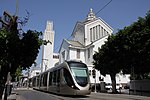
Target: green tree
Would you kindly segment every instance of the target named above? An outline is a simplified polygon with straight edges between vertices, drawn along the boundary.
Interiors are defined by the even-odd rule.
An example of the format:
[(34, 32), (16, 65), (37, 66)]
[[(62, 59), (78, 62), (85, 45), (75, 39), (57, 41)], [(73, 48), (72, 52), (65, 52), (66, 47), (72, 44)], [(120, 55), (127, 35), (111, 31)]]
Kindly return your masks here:
[(17, 19), (19, 17), (15, 16), (11, 16), (9, 13), (5, 12), (4, 13), (9, 17), (10, 21), (8, 22), (6, 22), (2, 20), (0, 20), (1, 23), (2, 21), (3, 26), (4, 27), (0, 29), (0, 66), (0, 96), (1, 98), (2, 94), (7, 78), (7, 73), (9, 72), (14, 75), (18, 67), (19, 68), (22, 70), (22, 69), (26, 69), (28, 68), (34, 63), (39, 52), (40, 46), (41, 46), (43, 42), (41, 38), (40, 37), (42, 34), (42, 32), (35, 31), (31, 30), (26, 31), (28, 32), (23, 32), (23, 33), (18, 30), (18, 27), (19, 23)]
[(134, 73), (139, 75), (140, 77), (144, 77), (143, 75), (148, 72), (150, 71), (150, 39), (150, 16), (150, 12), (149, 11), (145, 17), (146, 18), (143, 18), (139, 17), (137, 21), (130, 25), (131, 26), (126, 27), (122, 30), (117, 33), (117, 37), (119, 34), (123, 34), (124, 35), (124, 39), (122, 39), (123, 45), (126, 45), (126, 49), (122, 52), (121, 58), (123, 58), (123, 53), (127, 54), (124, 56), (125, 60), (124, 67), (123, 69), (125, 74), (126, 72), (130, 73), (134, 68)]
[(15, 80), (19, 81), (20, 76), (22, 76), (22, 68), (20, 67), (19, 66), (16, 70), (15, 75)]
[[(118, 47), (117, 42), (119, 40), (117, 40), (115, 35), (112, 35), (108, 37), (108, 41), (106, 41), (104, 45), (100, 48), (99, 48), (97, 53), (96, 51), (94, 55), (93, 56), (94, 61), (94, 65), (96, 69), (100, 70), (101, 74), (105, 76), (107, 74), (109, 74), (111, 78), (112, 84), (112, 92), (115, 93), (116, 93), (116, 74), (120, 72), (120, 63), (117, 62), (120, 60), (119, 54), (118, 56), (119, 51)], [(116, 39), (117, 41), (115, 41)]]
[(112, 85), (113, 91), (111, 92), (116, 92), (116, 82), (115, 77), (118, 72), (123, 71), (123, 73), (131, 73), (131, 69), (132, 71), (133, 69), (135, 74), (139, 74), (139, 76), (144, 77), (145, 73), (149, 73), (150, 71), (150, 11), (149, 11), (146, 16), (147, 17), (143, 18), (139, 17), (138, 20), (129, 26), (124, 28), (125, 29), (120, 30), (115, 34), (108, 37), (108, 39), (102, 47), (97, 50), (99, 51), (95, 53), (93, 57), (94, 61), (95, 62), (93, 62), (96, 69), (100, 70), (102, 75), (110, 74), (110, 76), (112, 81)]

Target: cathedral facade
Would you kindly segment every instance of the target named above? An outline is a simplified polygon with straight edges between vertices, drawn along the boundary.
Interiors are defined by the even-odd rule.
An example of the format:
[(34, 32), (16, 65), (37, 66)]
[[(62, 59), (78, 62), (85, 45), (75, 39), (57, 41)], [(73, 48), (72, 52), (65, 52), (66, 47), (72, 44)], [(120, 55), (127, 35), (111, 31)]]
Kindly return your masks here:
[[(71, 35), (72, 36), (72, 40), (70, 40), (64, 39), (59, 50), (59, 63), (61, 63), (65, 60), (77, 60), (82, 61), (82, 62), (87, 64), (89, 71), (90, 79), (92, 84), (98, 84), (102, 81), (106, 82), (107, 83), (111, 83), (110, 76), (108, 75), (105, 77), (100, 74), (100, 71), (98, 71), (94, 69), (93, 60), (93, 56), (96, 50), (97, 52), (99, 47), (100, 49), (101, 47), (107, 40), (108, 36), (112, 34), (113, 33), (113, 29), (101, 18), (97, 18), (93, 12), (91, 8), (86, 18), (82, 21), (77, 21), (76, 25), (75, 26)], [(127, 83), (127, 81), (129, 81), (127, 76), (125, 79), (119, 75), (116, 78), (117, 83), (122, 82), (120, 81)], [(94, 74), (93, 76), (93, 71), (95, 72)]]

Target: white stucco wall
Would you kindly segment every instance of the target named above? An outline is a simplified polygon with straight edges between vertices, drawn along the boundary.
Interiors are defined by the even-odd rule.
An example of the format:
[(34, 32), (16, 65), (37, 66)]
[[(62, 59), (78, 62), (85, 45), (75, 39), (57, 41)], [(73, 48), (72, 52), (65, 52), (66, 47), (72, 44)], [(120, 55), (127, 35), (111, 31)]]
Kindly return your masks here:
[[(59, 51), (59, 55), (60, 53), (59, 58), (59, 63), (63, 63), (65, 59), (66, 61), (67, 59), (67, 55), (69, 52), (68, 53), (69, 47), (68, 49), (69, 45), (64, 39), (61, 46), (61, 47)], [(62, 53), (63, 52), (65, 52), (65, 58), (63, 60)]]
[[(74, 41), (78, 41), (84, 45), (85, 46), (84, 50), (80, 49), (80, 59), (77, 59), (77, 49), (79, 49), (80, 48), (68, 47), (71, 45), (66, 45), (68, 44), (64, 42), (61, 47), (60, 54), (61, 55), (62, 52), (65, 51), (65, 60), (80, 60), (85, 63), (87, 64), (89, 71), (92, 71), (94, 66), (92, 62), (93, 62), (93, 56), (96, 50), (97, 52), (98, 50), (98, 48), (102, 46), (107, 40), (108, 36), (112, 34), (113, 30), (105, 21), (100, 18), (90, 22), (81, 23), (83, 22), (77, 22), (77, 24), (75, 26), (73, 33), (73, 39)], [(99, 77), (104, 78), (104, 82), (109, 83), (111, 83), (111, 80), (109, 75), (106, 75), (106, 77), (102, 76), (99, 71), (96, 70), (96, 78), (93, 78), (92, 73), (91, 73), (90, 77), (91, 83), (95, 83), (95, 79), (96, 79), (96, 83), (100, 83)], [(122, 83), (127, 83), (129, 80), (128, 76), (120, 76), (119, 74), (119, 78), (117, 75), (116, 79), (117, 83), (121, 82)], [(93, 35), (96, 36), (98, 35), (98, 38), (92, 37), (91, 39), (90, 34), (90, 30), (91, 28), (95, 29), (92, 27), (96, 27), (96, 29), (96, 30), (100, 29), (99, 34)], [(90, 57), (88, 57), (88, 48), (90, 51)], [(60, 56), (60, 62), (62, 63), (63, 61)], [(94, 33), (95, 33), (95, 31), (94, 29)], [(97, 28), (98, 27), (99, 25), (99, 28)], [(105, 28), (105, 33), (104, 31)], [(93, 39), (94, 38), (96, 39)]]
[[(105, 22), (101, 19), (98, 19), (94, 21), (85, 25), (85, 44), (86, 46), (90, 44), (91, 44), (90, 35), (90, 28), (92, 28), (99, 25), (105, 29), (109, 34), (110, 35), (111, 35), (113, 31), (111, 27)], [(101, 34), (102, 36), (102, 33)]]
[[(95, 46), (93, 46), (89, 47), (87, 50), (86, 48), (85, 57), (86, 61), (84, 62), (89, 66), (93, 66), (93, 62), (92, 64), (93, 58), (93, 47)], [(90, 49), (90, 57), (88, 57), (88, 49)]]
[(35, 68), (31, 69), (30, 73), (29, 76), (30, 74), (29, 78), (33, 78), (31, 77), (38, 75), (37, 73), (41, 74), (39, 73), (41, 73), (41, 68)]
[[(53, 59), (53, 66), (54, 66), (59, 63), (59, 58), (54, 58)], [(54, 56), (58, 56), (59, 57), (59, 54), (57, 53), (53, 53)]]
[(69, 48), (71, 49), (68, 51), (70, 51), (69, 55), (71, 55), (68, 57), (71, 57), (67, 60), (79, 60), (83, 62), (84, 64), (85, 62), (85, 50), (81, 50), (80, 48), (80, 58), (77, 58), (77, 49), (73, 48)]
[(76, 49), (70, 48), (70, 59), (68, 60), (71, 60), (72, 58), (72, 60), (77, 58), (76, 55)]
[(52, 43), (48, 43), (45, 45), (43, 45), (42, 60), (42, 65), (41, 63), (42, 67), (42, 72), (48, 69), (53, 67), (54, 63), (53, 62), (53, 53), (54, 43), (54, 39), (55, 31), (53, 29), (53, 22), (51, 21), (47, 21), (46, 28), (43, 36), (43, 40), (49, 41)]

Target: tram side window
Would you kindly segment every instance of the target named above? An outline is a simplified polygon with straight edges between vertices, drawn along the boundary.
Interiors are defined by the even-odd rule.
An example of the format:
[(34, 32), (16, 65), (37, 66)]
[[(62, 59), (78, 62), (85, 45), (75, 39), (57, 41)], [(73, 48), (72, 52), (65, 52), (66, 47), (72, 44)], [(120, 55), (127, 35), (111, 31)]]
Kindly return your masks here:
[(64, 68), (64, 76), (65, 80), (67, 83), (67, 85), (71, 87), (74, 83), (72, 79), (71, 75), (68, 70)]
[(39, 77), (38, 75), (37, 80), (37, 86), (39, 86), (40, 75)]
[(43, 86), (47, 86), (47, 74), (48, 73), (44, 74), (43, 79)]
[(56, 81), (57, 71), (54, 71), (53, 75), (54, 73), (53, 78), (53, 84), (56, 84)]
[(57, 70), (57, 75), (56, 82), (59, 83), (60, 83), (60, 70), (61, 69)]
[(49, 86), (53, 85), (52, 84), (52, 72), (50, 72), (49, 79)]
[(40, 78), (40, 86), (43, 86), (43, 75), (41, 75)]
[(36, 77), (33, 78), (33, 83), (32, 84), (34, 88), (36, 85)]

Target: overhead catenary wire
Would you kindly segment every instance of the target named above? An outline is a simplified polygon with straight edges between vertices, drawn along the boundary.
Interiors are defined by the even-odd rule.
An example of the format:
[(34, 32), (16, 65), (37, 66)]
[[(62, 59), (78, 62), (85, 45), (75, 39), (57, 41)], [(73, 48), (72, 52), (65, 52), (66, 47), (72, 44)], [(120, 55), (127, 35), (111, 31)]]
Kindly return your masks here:
[[(113, 1), (111, 0), (106, 4), (99, 10), (97, 12), (95, 15), (97, 15), (99, 13)], [(58, 46), (55, 48), (54, 49), (55, 52), (60, 46), (61, 45)], [(66, 39), (69, 39), (73, 36), (70, 36)], [(78, 28), (78, 30), (82, 28), (82, 26)]]
[(95, 15), (97, 15), (99, 13), (113, 1), (111, 0), (101, 8)]
[[(95, 15), (97, 15), (99, 13), (107, 6), (113, 1), (111, 0), (101, 8)], [(57, 46), (54, 50), (55, 52), (60, 46), (61, 45)], [(71, 38), (73, 36), (69, 36), (67, 39)], [(78, 29), (78, 30), (82, 28), (82, 26)]]
[[(100, 9), (94, 14), (97, 15), (106, 7), (113, 1), (111, 0), (107, 3)], [(61, 44), (53, 49), (55, 50), (53, 51), (57, 51), (57, 50), (60, 46)], [(66, 39), (69, 39), (73, 36), (70, 36)], [(78, 28), (78, 30), (82, 28), (82, 26)], [(49, 54), (47, 57), (50, 56)], [(41, 60), (41, 62), (42, 62), (42, 61)]]

